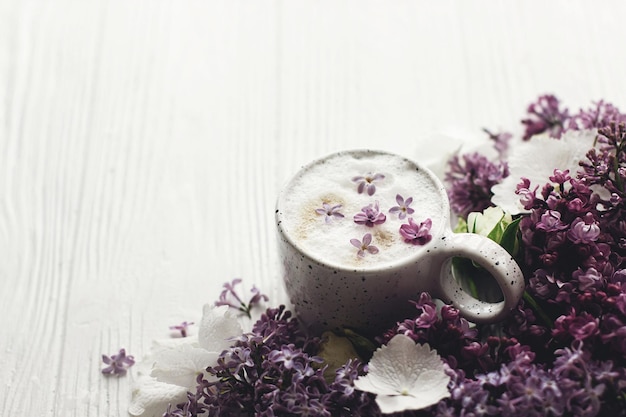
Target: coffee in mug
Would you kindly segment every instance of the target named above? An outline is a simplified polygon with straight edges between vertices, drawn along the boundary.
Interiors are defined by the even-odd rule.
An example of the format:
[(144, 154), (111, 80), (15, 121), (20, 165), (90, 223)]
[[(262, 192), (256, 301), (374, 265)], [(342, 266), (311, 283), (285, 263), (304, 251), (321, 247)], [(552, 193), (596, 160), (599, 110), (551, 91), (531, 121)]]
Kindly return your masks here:
[[(308, 164), (289, 182), (278, 198), (276, 216), (279, 239), (279, 250), (285, 287), (298, 319), (314, 334), (324, 330), (345, 327), (367, 334), (375, 334), (414, 314), (416, 309), (409, 300), (417, 300), (421, 291), (427, 291), (434, 297), (453, 305), (468, 319), (475, 322), (492, 322), (502, 319), (518, 302), (524, 290), (523, 275), (511, 255), (494, 241), (476, 234), (456, 234), (451, 231), (449, 203), (444, 186), (429, 170), (406, 158), (386, 152), (366, 150), (352, 150), (333, 154)], [(479, 264), (490, 273), (502, 292), (503, 301), (489, 302), (477, 299), (465, 291), (453, 274), (451, 260), (455, 257), (468, 258)]]

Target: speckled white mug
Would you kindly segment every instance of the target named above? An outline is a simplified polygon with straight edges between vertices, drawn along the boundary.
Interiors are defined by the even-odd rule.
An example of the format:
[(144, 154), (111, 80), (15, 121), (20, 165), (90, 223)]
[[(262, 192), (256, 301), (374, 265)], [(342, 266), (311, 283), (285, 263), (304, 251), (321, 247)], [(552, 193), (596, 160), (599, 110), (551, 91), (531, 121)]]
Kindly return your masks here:
[[(473, 322), (493, 322), (503, 319), (517, 304), (524, 290), (524, 278), (517, 264), (509, 253), (490, 239), (476, 234), (458, 234), (451, 231), (449, 203), (445, 188), (432, 172), (407, 158), (381, 151), (351, 150), (330, 155), (312, 162), (301, 169), (278, 196), (276, 211), (276, 221), (279, 239), (279, 251), (285, 287), (296, 315), (311, 333), (318, 333), (330, 329), (345, 327), (367, 334), (375, 334), (414, 314), (416, 309), (409, 300), (416, 300), (422, 291), (428, 291), (432, 296), (456, 307), (464, 317)], [(452, 273), (451, 260), (455, 257), (468, 258), (479, 264), (490, 273), (502, 292), (502, 301), (494, 303), (476, 299), (465, 291)], [(409, 217), (415, 218), (414, 224), (431, 218), (430, 240), (424, 244), (407, 243), (398, 231), (401, 225), (407, 223)], [(381, 224), (356, 224), (353, 215), (369, 202), (372, 209), (374, 200), (387, 219)], [(400, 220), (397, 211), (389, 212), (390, 198), (402, 193), (407, 200), (411, 196), (413, 212)], [(352, 238), (362, 239), (369, 232), (379, 251), (358, 253), (359, 248), (349, 242)], [(309, 243), (315, 234), (321, 241)], [(398, 249), (402, 255), (394, 255), (393, 248)], [(316, 253), (322, 245), (324, 252)]]

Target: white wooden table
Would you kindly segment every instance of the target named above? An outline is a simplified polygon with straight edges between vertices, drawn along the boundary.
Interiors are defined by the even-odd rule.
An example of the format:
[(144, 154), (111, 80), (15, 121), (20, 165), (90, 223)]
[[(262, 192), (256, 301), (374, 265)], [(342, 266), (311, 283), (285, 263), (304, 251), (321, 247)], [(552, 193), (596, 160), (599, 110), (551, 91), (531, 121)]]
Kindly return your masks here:
[(102, 353), (113, 354), (122, 346), (139, 359), (155, 338), (169, 337), (169, 325), (200, 318), (202, 305), (217, 299), (222, 283), (237, 276), (257, 285), (276, 303), (285, 301), (277, 267), (273, 218), (275, 197), (282, 184), (302, 165), (316, 157), (346, 148), (375, 148), (397, 152), (418, 160), (441, 156), (459, 143), (431, 140), (433, 134), (450, 128), (479, 135), (481, 127), (518, 131), (527, 105), (541, 93), (553, 92), (575, 111), (602, 97), (626, 109), (626, 35), (623, 28), (626, 3), (601, 1), (509, 2), (346, 1), (0, 0), (0, 416), (126, 416), (131, 378), (105, 378), (100, 374)]

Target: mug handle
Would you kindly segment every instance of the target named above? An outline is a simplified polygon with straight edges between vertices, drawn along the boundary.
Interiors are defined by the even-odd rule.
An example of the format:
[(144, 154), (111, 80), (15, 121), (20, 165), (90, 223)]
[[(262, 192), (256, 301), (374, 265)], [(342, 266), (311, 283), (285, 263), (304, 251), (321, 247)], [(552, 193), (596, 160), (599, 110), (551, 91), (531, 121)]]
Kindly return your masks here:
[[(501, 246), (485, 236), (469, 233), (454, 233), (450, 232), (444, 236), (440, 250), (440, 254), (445, 258), (441, 266), (440, 279), (440, 286), (443, 300), (457, 308), (464, 317), (470, 321), (478, 323), (489, 323), (504, 319), (509, 312), (516, 307), (523, 294), (525, 287), (524, 277), (518, 265), (511, 255)], [(494, 279), (500, 288), (503, 296), (503, 301), (493, 303), (477, 299), (465, 291), (455, 277), (451, 265), (453, 257), (460, 257), (470, 259), (484, 268)]]

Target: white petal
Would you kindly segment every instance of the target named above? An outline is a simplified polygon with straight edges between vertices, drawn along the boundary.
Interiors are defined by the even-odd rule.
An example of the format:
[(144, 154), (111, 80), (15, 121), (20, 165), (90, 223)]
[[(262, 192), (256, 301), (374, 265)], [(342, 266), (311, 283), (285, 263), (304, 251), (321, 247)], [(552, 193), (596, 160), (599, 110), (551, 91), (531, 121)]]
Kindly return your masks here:
[(529, 178), (532, 187), (539, 186), (540, 190), (549, 180), (549, 176), (553, 175), (554, 169), (564, 170), (569, 169), (571, 177), (575, 177), (576, 173), (580, 168), (579, 161), (584, 160), (588, 150), (592, 148), (596, 135), (596, 130), (586, 130), (584, 131), (568, 131), (559, 140), (545, 135), (534, 136), (529, 140), (517, 144), (511, 149), (508, 160), (510, 175), (499, 184), (495, 185), (491, 190), (494, 194), (492, 202), (511, 214), (516, 214), (527, 212), (519, 202), (519, 195), (515, 194), (516, 187), (522, 177)]
[(368, 374), (355, 380), (354, 384), (357, 389), (377, 394), (377, 401), (381, 410), (392, 410), (383, 412), (393, 412), (408, 409), (420, 409), (436, 403), (449, 395), (447, 387), (450, 378), (445, 374), (443, 362), (436, 352), (431, 350), (427, 344), (423, 345), (416, 344), (413, 340), (404, 335), (395, 335), (387, 345), (377, 349), (368, 365)]
[(468, 228), (470, 232), (486, 236), (500, 223), (505, 216), (505, 212), (499, 207), (487, 207), (482, 213), (476, 212), (469, 213), (467, 218)]
[(186, 401), (187, 388), (161, 382), (158, 381), (154, 378), (147, 376), (143, 376), (138, 378), (132, 390), (132, 398), (128, 409), (128, 413), (133, 416), (150, 417), (161, 417), (166, 410), (169, 404), (175, 405)]
[[(443, 181), (448, 170), (448, 161), (455, 154), (461, 154), (477, 152), (491, 159), (496, 159), (498, 155), (491, 141), (485, 140), (486, 136), (483, 132), (456, 127), (447, 127), (436, 132), (424, 132), (422, 136), (424, 139), (418, 148), (418, 152), (414, 157), (421, 163), (428, 168)], [(429, 146), (424, 146), (424, 144), (429, 144)]]
[(209, 351), (220, 353), (231, 346), (233, 343), (227, 339), (234, 337), (240, 336), (243, 332), (236, 315), (230, 310), (228, 306), (221, 306), (217, 307), (208, 304), (203, 307), (203, 315), (198, 333), (198, 338), (200, 346)]
[(217, 362), (218, 352), (210, 352), (202, 348), (193, 347), (189, 345), (182, 345), (176, 348), (164, 350), (154, 355), (153, 359), (154, 363), (151, 375), (159, 381), (184, 387), (188, 390), (192, 390), (195, 388), (197, 375), (203, 373), (208, 366), (214, 366)]
[(387, 414), (405, 411), (406, 410), (416, 410), (425, 408), (438, 403), (442, 399), (449, 397), (449, 392), (447, 388), (447, 380), (444, 389), (433, 389), (427, 385), (424, 386), (424, 390), (418, 396), (408, 395), (393, 395), (395, 396), (379, 395), (376, 398), (376, 402), (383, 414)]

